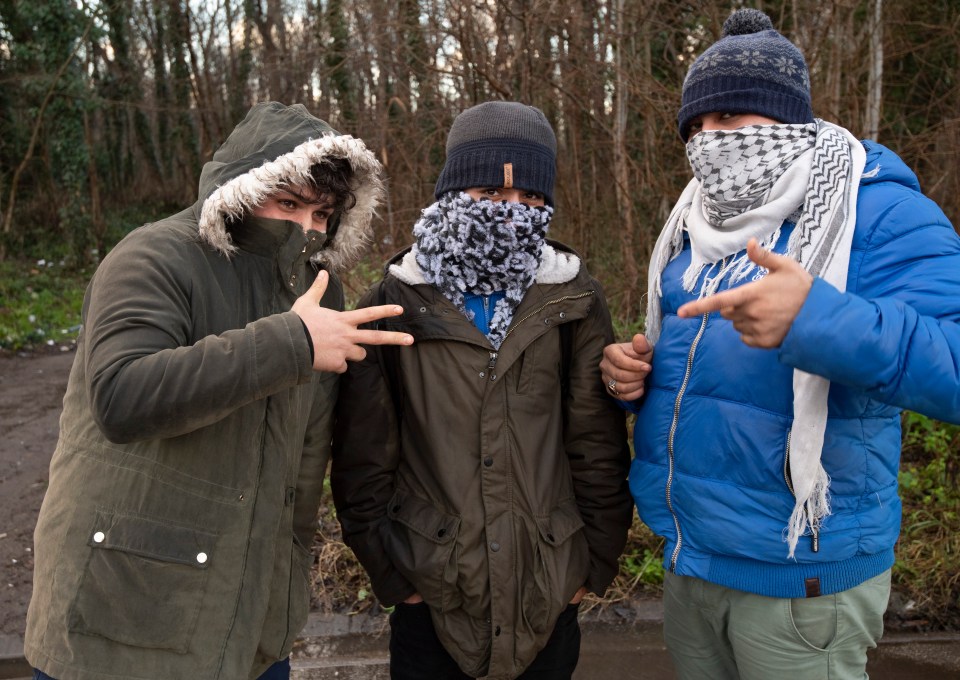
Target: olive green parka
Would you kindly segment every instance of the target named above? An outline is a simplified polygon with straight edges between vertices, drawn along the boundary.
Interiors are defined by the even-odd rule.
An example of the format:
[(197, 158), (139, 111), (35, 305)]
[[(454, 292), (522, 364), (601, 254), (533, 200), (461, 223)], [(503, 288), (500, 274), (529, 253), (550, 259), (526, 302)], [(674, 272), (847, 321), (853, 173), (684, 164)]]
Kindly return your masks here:
[[(329, 448), (338, 375), (313, 372), (310, 345), (300, 318), (289, 309), (323, 267), (332, 275), (321, 305), (340, 310), (344, 299), (335, 272), (353, 264), (369, 239), (370, 221), (382, 194), (379, 163), (361, 141), (340, 135), (301, 107), (269, 103), (255, 106), (203, 168), (198, 202), (183, 212), (131, 232), (106, 256), (88, 287), (83, 306), (83, 328), (64, 400), (59, 439), (35, 535), (34, 591), (28, 614), (24, 653), (31, 664), (58, 680), (148, 679), (153, 680), (240, 680), (257, 677), (272, 663), (286, 657), (308, 614), (312, 540)], [(315, 231), (307, 237), (295, 222), (250, 217), (250, 209), (285, 184), (301, 184), (314, 164), (336, 156), (351, 163), (357, 204), (342, 216), (326, 243)]]
[(331, 483), (344, 537), (370, 575), (374, 592), (384, 605), (394, 605), (418, 592), (429, 607), (440, 641), (467, 675), (509, 679), (520, 675), (546, 643), (560, 614), (580, 587), (601, 595), (615, 576), (634, 510), (626, 482), (629, 460), (623, 411), (605, 394), (598, 366), (604, 346), (612, 341), (612, 328), (603, 292), (575, 254), (552, 241), (544, 247), (538, 276), (518, 307), (499, 351), (437, 288), (425, 282), (411, 250), (390, 262), (384, 281), (369, 292), (359, 305), (402, 304), (404, 315), (382, 322), (382, 328), (413, 334), (416, 343), (411, 347), (370, 349), (365, 360), (351, 365), (342, 380), (334, 437)]

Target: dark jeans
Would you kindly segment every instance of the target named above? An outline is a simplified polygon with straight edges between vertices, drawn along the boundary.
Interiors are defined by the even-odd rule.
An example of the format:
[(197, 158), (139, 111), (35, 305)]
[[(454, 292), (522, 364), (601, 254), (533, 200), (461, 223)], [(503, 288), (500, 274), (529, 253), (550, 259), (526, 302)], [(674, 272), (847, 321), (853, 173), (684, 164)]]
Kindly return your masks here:
[[(290, 674), (290, 664), (289, 659), (285, 659), (274, 664), (261, 675), (258, 680), (289, 680)], [(33, 680), (55, 680), (41, 671), (34, 669)]]
[[(457, 664), (439, 641), (426, 604), (398, 604), (390, 617), (391, 632), (390, 645), (390, 668), (391, 680), (470, 680), (471, 676), (464, 674)], [(538, 654), (530, 665), (517, 680), (566, 680), (571, 678), (579, 659), (581, 635), (577, 617), (578, 605), (569, 605), (561, 614), (546, 645)]]

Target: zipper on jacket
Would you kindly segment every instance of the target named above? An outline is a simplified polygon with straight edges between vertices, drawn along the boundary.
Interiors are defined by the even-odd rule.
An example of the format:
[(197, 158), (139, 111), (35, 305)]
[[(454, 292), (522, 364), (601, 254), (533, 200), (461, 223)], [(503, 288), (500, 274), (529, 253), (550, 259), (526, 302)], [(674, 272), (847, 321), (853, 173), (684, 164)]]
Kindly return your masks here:
[(697, 346), (704, 333), (709, 315), (704, 314), (698, 331), (689, 349), (684, 376), (676, 397), (674, 406), (673, 417), (668, 437), (668, 476), (665, 493), (666, 504), (674, 522), (677, 535), (677, 542), (670, 559), (670, 570), (675, 573), (677, 560), (682, 546), (683, 538), (679, 520), (673, 507), (671, 493), (675, 465), (674, 442), (679, 417), (682, 398), (689, 381), (692, 370), (692, 364)]
[(795, 493), (790, 474), (790, 449), (792, 433), (792, 428), (787, 434), (783, 474), (784, 480), (791, 494), (795, 497)]
[[(783, 474), (784, 480), (793, 497), (796, 499), (796, 495), (789, 472), (792, 429), (787, 432), (786, 450), (785, 453)], [(819, 528), (814, 526), (812, 522), (808, 522), (811, 528), (811, 550), (815, 553), (819, 552)]]
[[(575, 295), (567, 295), (547, 302), (525, 315), (509, 328), (504, 337), (501, 346), (517, 327), (549, 306), (566, 301), (580, 299), (594, 295), (595, 290), (591, 290)], [(495, 380), (496, 376), (493, 372), (498, 355), (497, 351), (491, 351), (488, 366), (489, 380)]]

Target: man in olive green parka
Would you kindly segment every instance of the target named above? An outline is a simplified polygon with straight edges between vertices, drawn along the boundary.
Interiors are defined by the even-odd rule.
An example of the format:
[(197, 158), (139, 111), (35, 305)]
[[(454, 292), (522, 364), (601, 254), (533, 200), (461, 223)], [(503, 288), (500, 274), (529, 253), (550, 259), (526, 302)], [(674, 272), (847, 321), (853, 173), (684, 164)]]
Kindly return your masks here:
[(25, 637), (25, 656), (44, 676), (63, 680), (100, 680), (104, 678), (242, 680), (283, 665), (309, 611), (310, 547), (330, 444), (331, 416), (340, 373), (366, 353), (358, 343), (410, 343), (410, 336), (357, 329), (358, 324), (400, 311), (398, 307), (343, 313), (343, 295), (335, 273), (353, 264), (369, 241), (371, 219), (382, 194), (379, 163), (359, 139), (340, 135), (301, 106), (267, 103), (255, 106), (203, 168), (198, 202), (180, 213), (133, 231), (103, 260), (88, 288), (83, 307), (84, 324), (64, 401), (59, 442), (51, 463), (49, 486), (36, 527), (34, 588)]

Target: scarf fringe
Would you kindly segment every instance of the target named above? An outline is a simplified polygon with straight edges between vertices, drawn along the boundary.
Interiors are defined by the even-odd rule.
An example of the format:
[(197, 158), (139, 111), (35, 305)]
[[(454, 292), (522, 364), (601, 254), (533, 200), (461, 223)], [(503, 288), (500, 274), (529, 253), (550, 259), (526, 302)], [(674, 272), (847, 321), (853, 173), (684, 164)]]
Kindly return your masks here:
[[(752, 272), (758, 269), (756, 264), (748, 257), (747, 252), (743, 251), (729, 259), (718, 263), (692, 262), (684, 273), (682, 280), (683, 289), (692, 293), (705, 268), (707, 273), (704, 277), (698, 294), (699, 298), (707, 297), (716, 293), (720, 285), (725, 279), (729, 279), (728, 287), (732, 287), (744, 279)], [(760, 242), (760, 248), (771, 250), (779, 240), (781, 232), (780, 227)], [(719, 268), (715, 275), (711, 275), (713, 270), (717, 268), (719, 264)]]
[(795, 552), (800, 536), (818, 534), (825, 518), (831, 514), (828, 491), (830, 479), (821, 464), (816, 471), (813, 489), (806, 502), (796, 504), (791, 514), (786, 530), (787, 535), (785, 539), (788, 545), (788, 559), (795, 559)]

